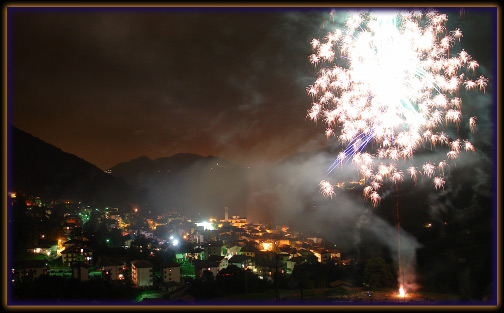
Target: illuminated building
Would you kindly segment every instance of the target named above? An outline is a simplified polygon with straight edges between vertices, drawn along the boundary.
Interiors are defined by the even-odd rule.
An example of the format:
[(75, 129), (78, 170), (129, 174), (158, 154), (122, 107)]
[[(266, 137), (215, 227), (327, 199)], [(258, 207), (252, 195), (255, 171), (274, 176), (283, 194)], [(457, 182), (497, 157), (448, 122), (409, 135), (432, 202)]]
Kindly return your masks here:
[(240, 253), (240, 251), (242, 247), (237, 245), (236, 245), (229, 247), (227, 250), (227, 257), (229, 258), (235, 255), (241, 254)]
[(235, 227), (242, 228), (247, 224), (247, 220), (246, 217), (234, 216), (231, 217), (233, 218), (222, 220), (220, 222), (225, 224), (229, 224)]
[(181, 279), (180, 264), (179, 264), (175, 262), (167, 262), (160, 265), (163, 273), (163, 282), (173, 282), (180, 283)]
[(273, 249), (273, 242), (262, 242), (261, 244), (262, 248), (261, 251), (272, 251)]
[(212, 255), (223, 256), (223, 243), (219, 241), (213, 241), (211, 242), (205, 242), (207, 243), (201, 245), (205, 252), (205, 255), (208, 257)]
[(52, 255), (57, 254), (57, 243), (55, 242), (51, 244), (39, 244), (29, 249), (27, 249), (27, 253), (28, 252), (36, 254), (40, 254), (48, 256)]
[(229, 211), (228, 207), (224, 207), (224, 219), (219, 221), (223, 224), (220, 224), (221, 226), (225, 224), (230, 224), (233, 226), (241, 228), (244, 227), (247, 223), (247, 218), (245, 217), (241, 217), (237, 215), (235, 215), (231, 218), (229, 218)]
[(88, 247), (87, 246), (89, 242), (89, 238), (88, 240), (87, 238), (82, 236), (78, 239), (74, 239), (66, 241), (65, 242), (61, 241), (61, 242), (63, 249), (68, 249), (74, 246)]
[(253, 258), (255, 258), (255, 252), (253, 251), (252, 251), (243, 250), (239, 251), (238, 255), (243, 255)]
[(257, 270), (257, 274), (258, 274), (260, 278), (270, 281), (274, 279), (277, 271), (280, 275), (281, 274), (285, 273), (284, 268), (284, 264), (282, 262), (273, 260), (270, 260), (266, 261), (261, 261), (263, 262), (257, 264), (256, 266)]
[(220, 262), (211, 262), (199, 260), (195, 260), (194, 259), (193, 264), (195, 268), (195, 275), (198, 279), (202, 277), (204, 272), (208, 271), (212, 273), (215, 278), (220, 269)]
[(102, 279), (107, 280), (113, 280), (115, 281), (120, 279), (120, 276), (124, 267), (124, 263), (111, 259), (107, 259), (102, 262), (101, 267), (102, 275)]
[(288, 274), (292, 274), (292, 272), (295, 266), (298, 265), (305, 263), (305, 258), (301, 256), (297, 256), (299, 257), (293, 257), (287, 260), (286, 263), (286, 273)]
[(228, 259), (227, 259), (223, 256), (212, 255), (208, 257), (206, 261), (212, 263), (217, 263), (219, 264), (218, 268), (219, 267), (218, 271), (223, 270), (221, 269), (227, 268), (228, 264)]
[(215, 228), (215, 226), (210, 222), (198, 222), (194, 224), (198, 227), (202, 227), (204, 231), (205, 230), (214, 230)]
[(235, 255), (228, 260), (228, 265), (234, 265), (238, 267), (239, 268), (245, 268), (243, 269), (251, 268), (251, 269), (255, 267), (255, 263), (253, 258), (245, 255)]
[(91, 264), (93, 261), (93, 253), (94, 251), (88, 248), (76, 245), (69, 248), (61, 252), (62, 260), (64, 266), (70, 266), (72, 263), (77, 262), (83, 262)]
[(131, 275), (133, 283), (138, 286), (153, 286), (153, 275), (152, 271), (153, 267), (152, 263), (146, 260), (136, 260), (131, 262)]
[(74, 262), (71, 264), (72, 272), (72, 278), (82, 281), (88, 281), (89, 279), (89, 270), (90, 266), (88, 263), (82, 262)]

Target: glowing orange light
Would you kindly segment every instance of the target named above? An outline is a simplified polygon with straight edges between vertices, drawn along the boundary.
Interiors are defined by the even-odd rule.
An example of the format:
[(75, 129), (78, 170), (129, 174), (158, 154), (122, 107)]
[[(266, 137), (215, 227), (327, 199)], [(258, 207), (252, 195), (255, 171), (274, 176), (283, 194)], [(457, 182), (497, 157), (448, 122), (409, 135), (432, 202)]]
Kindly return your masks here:
[(263, 247), (262, 251), (272, 251), (273, 249), (273, 244), (269, 242), (263, 242), (262, 245), (262, 249)]
[(403, 298), (406, 297), (406, 292), (402, 285), (401, 285), (399, 289), (399, 293), (398, 296)]

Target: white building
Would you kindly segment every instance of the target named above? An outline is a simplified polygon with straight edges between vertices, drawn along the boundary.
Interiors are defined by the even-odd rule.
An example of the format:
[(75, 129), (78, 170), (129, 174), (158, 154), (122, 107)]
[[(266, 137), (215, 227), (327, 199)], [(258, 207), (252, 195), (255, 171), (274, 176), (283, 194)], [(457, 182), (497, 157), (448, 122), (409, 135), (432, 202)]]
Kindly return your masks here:
[(175, 262), (168, 262), (163, 264), (162, 263), (161, 269), (162, 267), (163, 275), (163, 282), (171, 282), (180, 283), (181, 279), (181, 277), (180, 264), (179, 264)]
[(135, 285), (140, 286), (153, 286), (153, 275), (152, 271), (153, 267), (152, 263), (146, 260), (136, 260), (131, 262), (131, 270), (132, 280)]

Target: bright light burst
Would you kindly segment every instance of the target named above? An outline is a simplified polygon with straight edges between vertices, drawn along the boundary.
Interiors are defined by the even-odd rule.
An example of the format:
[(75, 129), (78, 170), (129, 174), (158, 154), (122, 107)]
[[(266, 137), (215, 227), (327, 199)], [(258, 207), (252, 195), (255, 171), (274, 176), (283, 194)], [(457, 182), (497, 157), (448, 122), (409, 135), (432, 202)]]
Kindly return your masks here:
[(403, 286), (404, 285), (400, 285), (399, 291), (398, 293), (398, 297), (404, 298), (405, 296), (406, 298), (407, 293), (406, 295), (406, 291)]
[[(327, 137), (336, 136), (346, 147), (328, 169), (327, 174), (351, 160), (365, 180), (369, 182), (369, 187), (364, 192), (364, 197), (372, 200), (373, 205), (377, 205), (380, 199), (377, 191), (383, 179), (397, 183), (403, 179), (403, 174), (393, 165), (397, 159), (409, 160), (417, 150), (426, 148), (435, 149), (439, 146), (445, 146), (449, 149), (446, 158), (452, 160), (458, 158), (462, 145), (466, 151), (475, 151), (469, 140), (450, 139), (443, 129), (452, 125), (459, 129), (463, 116), (461, 109), (462, 101), (458, 96), (461, 86), (468, 90), (485, 90), (489, 79), (482, 76), (475, 78), (475, 70), (480, 65), (464, 50), (456, 52), (454, 47), (463, 37), (461, 29), (449, 31), (445, 27), (448, 17), (433, 10), (422, 12), (377, 10), (372, 12), (350, 12), (346, 20), (346, 28), (334, 30), (321, 39), (314, 39), (310, 42), (314, 52), (308, 59), (319, 69), (316, 81), (306, 89), (312, 100), (312, 106), (307, 116), (314, 121), (323, 120), (327, 125), (325, 133)], [(423, 173), (411, 165), (406, 171), (416, 183), (418, 173), (433, 177), (436, 167), (430, 161), (422, 165)], [(333, 197), (334, 192), (329, 181), (321, 181), (320, 186), (322, 194)], [(477, 117), (470, 117), (469, 126), (474, 133)], [(438, 167), (440, 175), (444, 175), (444, 168), (449, 165), (443, 160)], [(375, 154), (364, 152), (370, 143), (376, 150)], [(435, 177), (440, 179), (435, 188), (442, 187), (442, 177)], [(382, 160), (375, 170), (376, 159)]]
[(319, 185), (321, 190), (321, 193), (326, 197), (331, 197), (331, 199), (334, 194), (334, 189), (332, 185), (329, 181), (324, 181), (321, 181)]
[(433, 181), (436, 189), (442, 188), (444, 189), (445, 180), (443, 178), (439, 177), (435, 177)]

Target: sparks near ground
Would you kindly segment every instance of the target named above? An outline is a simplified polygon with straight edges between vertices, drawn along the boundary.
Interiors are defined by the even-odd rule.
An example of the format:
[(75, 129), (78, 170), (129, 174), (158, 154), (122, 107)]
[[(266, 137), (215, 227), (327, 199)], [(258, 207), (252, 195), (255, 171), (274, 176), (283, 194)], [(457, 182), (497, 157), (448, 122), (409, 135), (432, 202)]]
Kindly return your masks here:
[[(461, 29), (449, 31), (445, 27), (448, 17), (435, 11), (378, 11), (370, 12), (350, 12), (344, 29), (336, 29), (330, 32), (322, 39), (313, 39), (311, 43), (314, 51), (309, 60), (319, 69), (316, 81), (306, 89), (312, 98), (312, 106), (307, 116), (314, 121), (323, 120), (327, 126), (325, 133), (329, 137), (336, 136), (346, 147), (328, 169), (327, 174), (350, 161), (356, 166), (360, 174), (369, 184), (363, 195), (375, 206), (380, 202), (378, 190), (384, 181), (399, 182), (405, 176), (396, 164), (397, 159), (411, 160), (415, 152), (425, 148), (433, 150), (440, 146), (445, 146), (449, 149), (444, 160), (440, 160), (437, 169), (433, 163), (427, 162), (422, 166), (423, 172), (410, 163), (405, 169), (416, 183), (418, 174), (431, 178), (436, 189), (442, 189), (445, 182), (444, 177), (447, 160), (454, 161), (459, 156), (461, 149), (474, 152), (474, 148), (468, 139), (451, 138), (443, 131), (449, 127), (459, 128), (463, 121), (462, 102), (459, 93), (463, 86), (467, 92), (478, 89), (484, 92), (488, 81), (486, 77), (475, 75), (479, 64), (463, 49), (456, 50), (463, 36)], [(324, 180), (320, 185), (322, 193), (326, 196), (334, 196), (328, 181)], [(468, 126), (474, 133), (477, 117), (468, 117)], [(376, 149), (368, 153), (370, 144)]]

